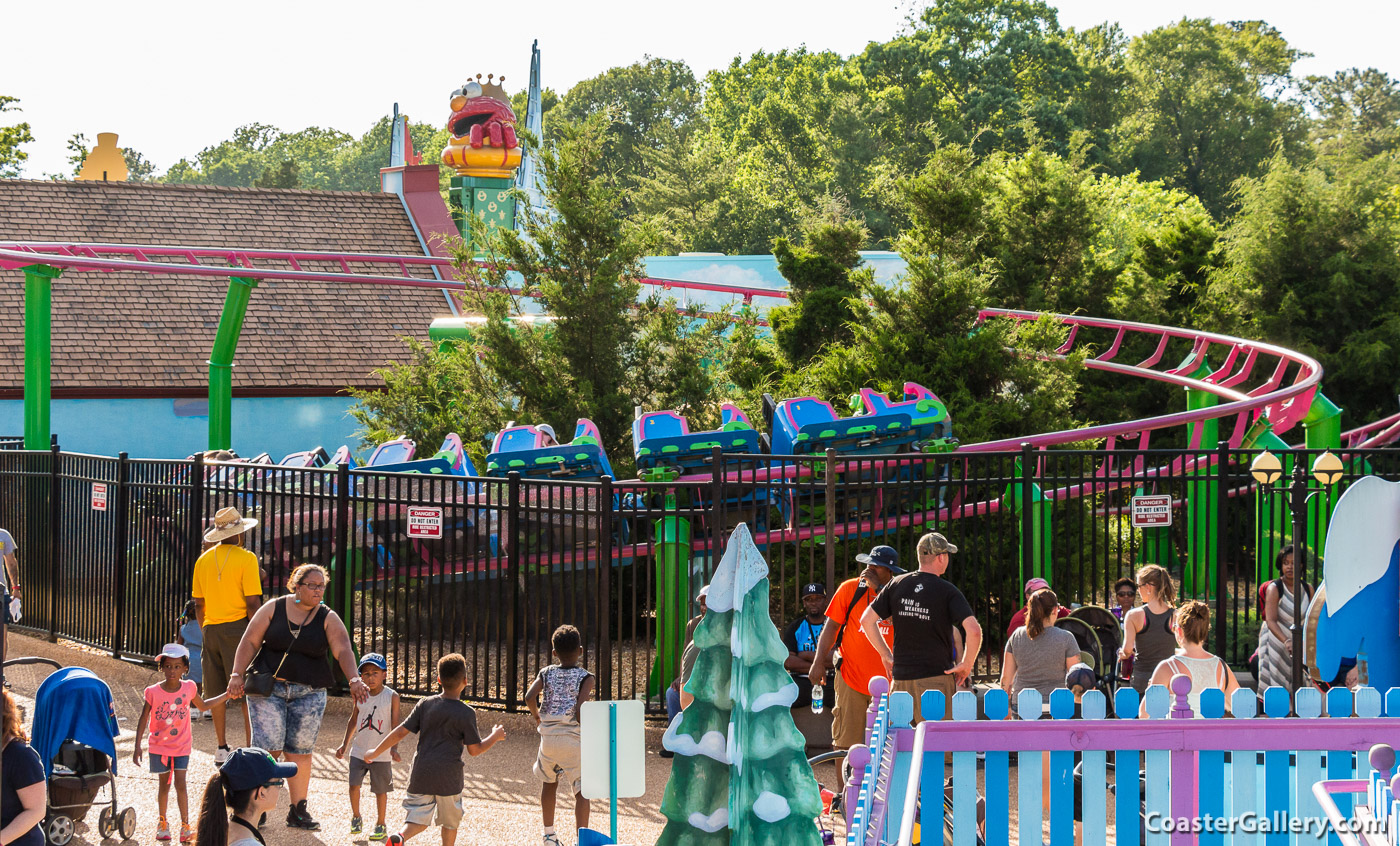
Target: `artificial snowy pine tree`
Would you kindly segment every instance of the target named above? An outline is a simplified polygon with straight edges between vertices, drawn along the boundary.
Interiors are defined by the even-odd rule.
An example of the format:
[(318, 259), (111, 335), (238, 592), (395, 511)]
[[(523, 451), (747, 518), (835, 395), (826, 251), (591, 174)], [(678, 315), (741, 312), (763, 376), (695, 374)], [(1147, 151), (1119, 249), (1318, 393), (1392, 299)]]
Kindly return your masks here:
[(790, 708), (799, 691), (783, 667), (788, 653), (769, 615), (768, 569), (745, 524), (734, 531), (707, 595), (707, 614), (694, 633), (697, 658), (685, 690), (696, 698), (668, 729), (663, 745), (677, 754), (661, 808), (668, 821), (657, 846), (707, 846), (714, 843), (742, 846), (820, 846), (820, 836), (814, 821), (821, 808), (818, 788), (805, 757), (805, 740), (793, 723)]

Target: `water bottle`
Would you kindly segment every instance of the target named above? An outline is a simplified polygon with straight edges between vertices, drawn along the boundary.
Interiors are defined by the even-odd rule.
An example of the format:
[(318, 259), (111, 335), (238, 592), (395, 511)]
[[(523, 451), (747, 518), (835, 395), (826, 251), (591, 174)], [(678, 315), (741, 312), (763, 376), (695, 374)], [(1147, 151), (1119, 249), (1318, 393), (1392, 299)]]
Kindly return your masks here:
[(822, 684), (817, 684), (812, 687), (811, 698), (812, 702), (811, 706), (813, 714), (821, 714), (824, 709), (824, 689)]

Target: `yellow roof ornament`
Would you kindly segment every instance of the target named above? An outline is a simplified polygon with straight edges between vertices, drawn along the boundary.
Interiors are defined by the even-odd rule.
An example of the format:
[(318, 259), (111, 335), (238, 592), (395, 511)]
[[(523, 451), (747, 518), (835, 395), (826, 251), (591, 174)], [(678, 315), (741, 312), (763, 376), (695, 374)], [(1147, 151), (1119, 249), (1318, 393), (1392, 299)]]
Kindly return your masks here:
[(76, 179), (84, 180), (127, 181), (128, 171), (121, 149), (117, 146), (118, 133), (97, 133), (97, 146), (89, 152)]

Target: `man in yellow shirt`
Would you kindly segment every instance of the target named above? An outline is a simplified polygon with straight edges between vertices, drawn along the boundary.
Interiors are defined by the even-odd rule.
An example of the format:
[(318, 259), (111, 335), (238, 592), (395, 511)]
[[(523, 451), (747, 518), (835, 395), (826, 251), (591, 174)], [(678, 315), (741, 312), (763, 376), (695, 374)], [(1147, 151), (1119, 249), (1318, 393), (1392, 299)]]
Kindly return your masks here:
[[(225, 693), (231, 675), (242, 673), (246, 668), (233, 666), (237, 648), (250, 619), (262, 605), (263, 597), (257, 556), (242, 546), (243, 534), (258, 524), (257, 520), (243, 517), (236, 509), (229, 507), (216, 512), (213, 526), (204, 536), (204, 541), (216, 544), (199, 556), (194, 569), (192, 590), (197, 620), (203, 632), (202, 668), (205, 699)], [(226, 734), (226, 704), (213, 705), (212, 713), (217, 739), (216, 763), (221, 765), (230, 755)], [(245, 745), (251, 744), (251, 728), (245, 711)]]

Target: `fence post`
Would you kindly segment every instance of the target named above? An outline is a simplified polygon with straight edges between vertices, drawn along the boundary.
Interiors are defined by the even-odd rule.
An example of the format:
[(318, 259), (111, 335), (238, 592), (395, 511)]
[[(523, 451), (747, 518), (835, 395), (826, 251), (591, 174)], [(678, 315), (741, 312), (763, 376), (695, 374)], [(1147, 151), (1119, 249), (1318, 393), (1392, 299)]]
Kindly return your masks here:
[(1224, 656), (1227, 662), (1237, 659), (1236, 655), (1225, 656), (1227, 630), (1227, 626), (1239, 626), (1236, 620), (1226, 618), (1226, 562), (1234, 560), (1227, 552), (1227, 510), (1229, 476), (1230, 446), (1228, 439), (1219, 440), (1217, 450), (1216, 533), (1216, 548), (1215, 619), (1220, 622), (1215, 627), (1215, 654)]
[(126, 631), (126, 580), (128, 557), (129, 494), (128, 490), (130, 466), (127, 453), (123, 451), (118, 454), (115, 490), (113, 584), (115, 598), (112, 654), (113, 658), (120, 658), (125, 646), (124, 640)]
[(333, 570), (339, 571), (332, 574), (332, 580), (340, 585), (340, 591), (333, 595), (337, 613), (341, 616), (354, 644), (353, 596), (353, 568), (349, 546), (349, 504), (350, 468), (348, 462), (337, 465), (335, 510), (333, 520), (334, 553), (332, 557)]
[(504, 644), (507, 649), (507, 712), (516, 713), (519, 709), (520, 686), (518, 677), (519, 669), (519, 648), (523, 641), (517, 630), (517, 622), (520, 618), (518, 606), (520, 600), (519, 581), (520, 549), (520, 473), (512, 470), (508, 475), (507, 534), (507, 577), (509, 585), (510, 600), (507, 610), (507, 637)]
[(598, 556), (599, 576), (598, 617), (600, 630), (598, 666), (599, 689), (601, 694), (613, 699), (613, 673), (611, 629), (613, 545), (612, 530), (617, 512), (613, 507), (613, 478), (605, 474), (601, 479), (599, 495), (600, 527)]
[(190, 549), (194, 551), (188, 564), (191, 568), (199, 556), (203, 538), (205, 488), (204, 483), (204, 456), (201, 451), (195, 455), (190, 471), (189, 518), (189, 529)]
[(823, 544), (825, 555), (825, 581), (828, 586), (836, 584), (835, 558), (836, 554), (835, 545), (836, 479), (834, 467), (836, 452), (834, 448), (828, 447), (825, 452), (825, 535)]
[[(711, 520), (709, 570), (706, 574), (706, 582), (717, 566), (727, 526), (724, 492), (724, 460), (723, 451), (720, 446), (713, 446), (711, 450), (712, 477), (711, 482)], [(691, 596), (687, 596), (684, 601), (689, 602)]]
[(1032, 466), (1035, 452), (1030, 442), (1023, 442), (1021, 446), (1020, 512), (1021, 522), (1021, 571), (1018, 586), (1034, 575), (1042, 575), (1035, 571), (1035, 530), (1034, 526)]
[(51, 643), (57, 641), (57, 622), (59, 607), (59, 597), (61, 590), (61, 557), (60, 546), (61, 492), (59, 487), (61, 451), (56, 441), (51, 441), (50, 453), (51, 457), (49, 487), (49, 562), (50, 570), (49, 589), (49, 627), (48, 638)]

